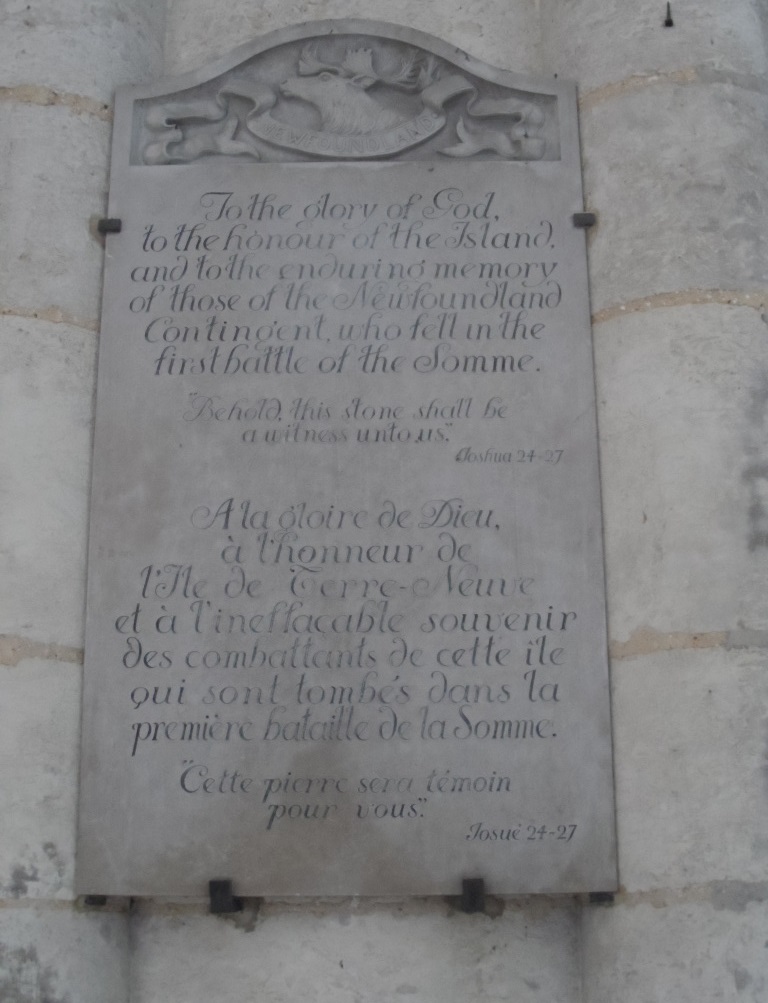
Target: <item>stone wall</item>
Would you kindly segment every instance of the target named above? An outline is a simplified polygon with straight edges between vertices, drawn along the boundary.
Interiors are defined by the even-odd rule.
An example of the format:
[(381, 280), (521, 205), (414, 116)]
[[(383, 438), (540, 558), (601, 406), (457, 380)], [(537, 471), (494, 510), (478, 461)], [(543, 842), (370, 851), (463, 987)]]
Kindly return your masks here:
[[(765, 4), (758, 0), (674, 0), (670, 28), (660, 0), (445, 0), (429, 3), (358, 0), (168, 0), (166, 7), (152, 0), (4, 0), (0, 38), (0, 217), (4, 221), (0, 260), (0, 526), (0, 998), (13, 1003), (180, 1003), (316, 1000), (523, 1003), (699, 1003), (764, 1000), (768, 994), (768, 836), (766, 548), (768, 544), (767, 164)], [(305, 20), (350, 16), (395, 21), (436, 34), (490, 63), (578, 80), (587, 206), (599, 215), (589, 243), (605, 513), (621, 888), (612, 905), (562, 898), (492, 900), (487, 915), (465, 916), (443, 900), (266, 902), (230, 918), (208, 917), (205, 902), (113, 901), (98, 909), (76, 900), (72, 889), (88, 483), (102, 247), (94, 222), (103, 214), (113, 87), (193, 68), (264, 31)]]

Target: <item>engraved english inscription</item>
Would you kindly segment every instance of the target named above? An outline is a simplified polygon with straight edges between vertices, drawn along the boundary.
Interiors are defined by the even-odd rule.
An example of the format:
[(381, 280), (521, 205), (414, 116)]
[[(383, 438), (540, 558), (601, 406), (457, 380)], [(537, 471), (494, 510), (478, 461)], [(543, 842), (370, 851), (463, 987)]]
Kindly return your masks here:
[[(535, 82), (490, 70), (438, 42), (404, 29), (344, 21), (332, 31), (311, 26), (279, 33), (226, 69), (187, 78), (172, 91), (130, 90), (118, 102), (110, 213), (123, 217), (123, 232), (110, 238), (100, 359), (90, 552), (78, 888), (83, 892), (203, 895), (210, 877), (228, 876), (239, 894), (446, 894), (478, 874), (497, 892), (585, 891), (615, 887), (615, 861), (600, 513), (584, 235), (570, 220), (581, 207), (573, 89), (563, 83), (537, 94)], [(363, 143), (354, 155), (338, 144)]]

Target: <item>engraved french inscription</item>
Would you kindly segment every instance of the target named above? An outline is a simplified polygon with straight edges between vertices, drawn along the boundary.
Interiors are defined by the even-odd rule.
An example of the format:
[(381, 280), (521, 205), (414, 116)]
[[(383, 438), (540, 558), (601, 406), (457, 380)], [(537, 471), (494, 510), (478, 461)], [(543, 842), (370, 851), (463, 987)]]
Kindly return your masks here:
[(584, 236), (571, 222), (582, 206), (573, 89), (487, 68), (437, 40), (400, 28), (355, 21), (285, 30), (221, 65), (159, 88), (126, 89), (118, 98), (110, 209), (124, 224), (109, 240), (100, 354), (89, 566), (78, 886), (83, 893), (202, 895), (210, 878), (227, 876), (244, 895), (456, 894), (464, 877), (481, 876), (498, 893), (595, 891), (615, 888), (612, 774), (595, 410)]

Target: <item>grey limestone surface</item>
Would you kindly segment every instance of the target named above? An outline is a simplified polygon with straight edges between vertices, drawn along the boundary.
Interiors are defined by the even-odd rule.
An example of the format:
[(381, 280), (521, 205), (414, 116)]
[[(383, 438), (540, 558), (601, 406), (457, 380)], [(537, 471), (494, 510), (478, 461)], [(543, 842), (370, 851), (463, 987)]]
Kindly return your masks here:
[(611, 754), (597, 449), (584, 233), (572, 224), (581, 196), (573, 88), (493, 70), (442, 43), (402, 28), (342, 22), (282, 32), (182, 80), (120, 93), (116, 121), (109, 215), (123, 219), (123, 232), (109, 237), (99, 367), (87, 624), (78, 888), (92, 893), (200, 895), (222, 873), (244, 894), (447, 894), (477, 874), (498, 892), (572, 892), (614, 887), (615, 879)]
[[(0, 996), (11, 1003), (164, 1003), (257, 998), (354, 1002), (364, 998), (592, 1003), (763, 1003), (766, 993), (764, 663), (768, 493), (765, 489), (765, 299), (760, 238), (765, 202), (765, 3), (761, 0), (672, 0), (674, 28), (663, 28), (665, 4), (591, 0), (449, 0), (415, 5), (407, 0), (167, 0), (5, 0), (0, 45), (3, 246), (0, 260), (2, 460), (0, 826)], [(599, 216), (589, 237), (609, 598), (621, 886), (613, 906), (589, 905), (567, 896), (490, 900), (489, 915), (465, 917), (438, 899), (266, 901), (230, 918), (207, 916), (204, 899), (181, 905), (155, 899), (124, 915), (78, 906), (73, 897), (75, 797), (93, 367), (102, 254), (91, 227), (106, 206), (106, 160), (114, 84), (157, 79), (164, 49), (166, 73), (190, 70), (269, 30), (319, 17), (375, 16), (431, 32), (495, 65), (578, 83), (586, 202)]]

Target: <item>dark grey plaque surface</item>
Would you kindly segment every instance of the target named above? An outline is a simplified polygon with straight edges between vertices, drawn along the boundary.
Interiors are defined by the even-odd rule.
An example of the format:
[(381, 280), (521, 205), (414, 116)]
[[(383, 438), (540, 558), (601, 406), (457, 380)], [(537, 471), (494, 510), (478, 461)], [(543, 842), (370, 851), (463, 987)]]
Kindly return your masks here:
[(91, 514), (78, 878), (81, 893), (201, 895), (210, 878), (230, 877), (240, 895), (456, 894), (464, 877), (484, 877), (490, 892), (572, 892), (615, 888), (616, 870), (598, 463), (584, 232), (571, 223), (582, 204), (574, 87), (490, 68), (437, 40), (394, 26), (344, 20), (281, 31), (185, 79), (118, 93), (109, 214), (123, 220), (122, 232), (108, 236)]

